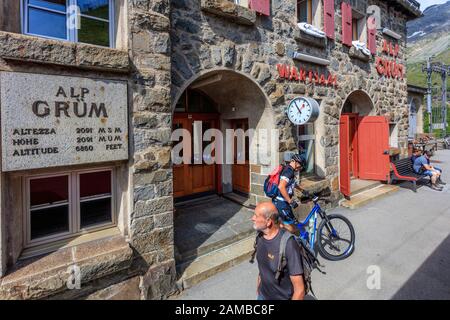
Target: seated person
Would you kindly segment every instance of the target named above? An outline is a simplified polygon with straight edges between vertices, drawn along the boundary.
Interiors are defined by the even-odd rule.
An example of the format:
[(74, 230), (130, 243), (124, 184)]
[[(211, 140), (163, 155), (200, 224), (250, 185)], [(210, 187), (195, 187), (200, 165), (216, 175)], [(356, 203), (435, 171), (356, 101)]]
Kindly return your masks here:
[(434, 190), (438, 191), (442, 191), (442, 187), (438, 186), (438, 184), (436, 183), (445, 184), (439, 179), (442, 171), (437, 170), (437, 169), (430, 165), (430, 161), (431, 153), (430, 151), (426, 151), (423, 155), (415, 159), (413, 166), (413, 168), (416, 173), (425, 175), (430, 176), (431, 182), (431, 188)]
[(422, 156), (422, 151), (418, 148), (413, 148), (413, 150), (412, 155), (410, 159), (411, 159), (413, 166), (415, 161), (418, 157)]

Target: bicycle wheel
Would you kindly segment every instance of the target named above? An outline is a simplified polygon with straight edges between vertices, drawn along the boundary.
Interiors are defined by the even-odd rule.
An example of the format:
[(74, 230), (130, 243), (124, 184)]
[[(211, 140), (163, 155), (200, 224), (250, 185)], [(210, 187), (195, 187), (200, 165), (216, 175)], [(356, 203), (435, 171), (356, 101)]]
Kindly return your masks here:
[(319, 226), (317, 244), (320, 255), (327, 260), (335, 261), (342, 260), (348, 257), (353, 253), (355, 241), (355, 234), (353, 226), (347, 218), (338, 214), (332, 214), (327, 216), (327, 219), (323, 219)]

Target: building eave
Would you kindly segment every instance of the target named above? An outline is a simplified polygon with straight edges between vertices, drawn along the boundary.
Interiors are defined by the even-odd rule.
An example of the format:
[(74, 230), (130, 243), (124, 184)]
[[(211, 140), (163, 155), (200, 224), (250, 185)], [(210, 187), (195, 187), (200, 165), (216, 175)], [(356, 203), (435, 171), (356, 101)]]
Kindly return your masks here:
[(389, 1), (387, 2), (394, 4), (392, 5), (406, 14), (408, 18), (408, 20), (412, 20), (420, 17), (423, 15), (421, 10), (420, 9), (420, 4), (418, 1), (414, 0), (397, 0), (393, 1)]

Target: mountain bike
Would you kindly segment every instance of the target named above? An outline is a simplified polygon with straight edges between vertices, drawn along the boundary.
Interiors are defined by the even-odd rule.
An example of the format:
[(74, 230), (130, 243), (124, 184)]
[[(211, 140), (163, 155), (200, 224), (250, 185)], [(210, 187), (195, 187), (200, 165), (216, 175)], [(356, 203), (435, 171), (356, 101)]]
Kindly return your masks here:
[[(318, 202), (321, 199), (318, 195), (314, 194), (308, 197), (302, 197), (302, 202), (305, 200), (311, 200), (315, 203), (311, 211), (303, 222), (296, 221), (295, 224), (300, 231), (300, 234), (297, 240), (301, 241), (317, 256), (317, 249), (321, 256), (328, 260), (335, 261), (342, 260), (348, 257), (353, 253), (355, 245), (355, 231), (350, 221), (345, 217), (339, 214), (331, 214), (327, 215), (325, 211), (321, 208)], [(309, 233), (306, 229), (307, 223), (312, 228)], [(317, 229), (318, 215), (322, 219)]]

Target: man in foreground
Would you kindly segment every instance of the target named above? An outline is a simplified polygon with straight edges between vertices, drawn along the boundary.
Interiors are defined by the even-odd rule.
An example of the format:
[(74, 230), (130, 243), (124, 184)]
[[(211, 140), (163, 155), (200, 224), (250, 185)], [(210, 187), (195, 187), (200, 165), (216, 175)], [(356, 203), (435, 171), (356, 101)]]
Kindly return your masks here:
[(278, 221), (278, 211), (274, 204), (269, 202), (265, 202), (257, 205), (252, 220), (254, 224), (254, 229), (262, 234), (257, 239), (257, 245), (256, 258), (258, 262), (259, 273), (257, 284), (257, 294), (258, 300), (303, 300), (305, 293), (303, 278), (303, 270), (302, 266), (300, 248), (296, 242), (292, 237), (288, 239), (285, 252), (286, 262), (286, 267), (282, 270), (281, 275), (277, 281), (276, 276), (279, 258), (280, 244), (283, 233), (288, 232), (280, 228)]

